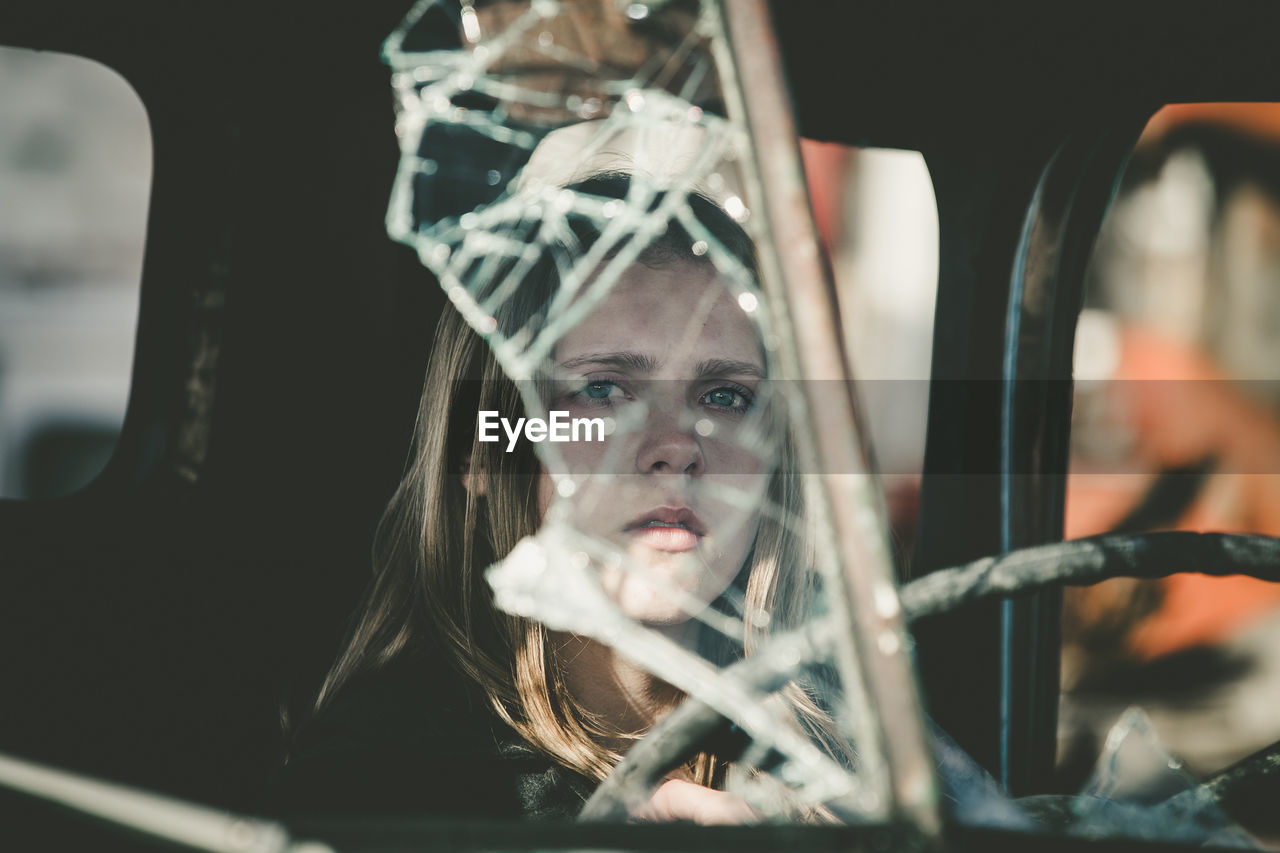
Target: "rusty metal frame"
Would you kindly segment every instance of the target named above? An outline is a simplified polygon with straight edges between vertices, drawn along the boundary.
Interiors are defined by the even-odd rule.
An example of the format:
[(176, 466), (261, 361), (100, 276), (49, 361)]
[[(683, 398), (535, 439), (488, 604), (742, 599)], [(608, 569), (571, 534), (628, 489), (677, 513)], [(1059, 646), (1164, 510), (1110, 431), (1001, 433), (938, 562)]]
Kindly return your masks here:
[(822, 476), (823, 504), (816, 509), (833, 548), (834, 571), (827, 572), (835, 607), (844, 607), (850, 629), (837, 640), (836, 662), (849, 691), (860, 684), (865, 691), (852, 732), (864, 755), (880, 765), (868, 768), (867, 782), (877, 784), (887, 799), (880, 810), (889, 818), (910, 821), (929, 837), (940, 832), (935, 772), (924, 730), (922, 708), (909, 653), (910, 641), (894, 587), (885, 516), (859, 427), (856, 402), (840, 333), (834, 286), (822, 257), (802, 169), (793, 114), (768, 7), (763, 0), (715, 0), (710, 9), (720, 17), (726, 39), (717, 60), (729, 113), (748, 129), (746, 185), (753, 212), (768, 239), (758, 241), (763, 288), (783, 341), (779, 353), (784, 376), (841, 381), (849, 394), (825, 397), (820, 405), (805, 396), (799, 436), (801, 454), (809, 456), (809, 469), (857, 473)]

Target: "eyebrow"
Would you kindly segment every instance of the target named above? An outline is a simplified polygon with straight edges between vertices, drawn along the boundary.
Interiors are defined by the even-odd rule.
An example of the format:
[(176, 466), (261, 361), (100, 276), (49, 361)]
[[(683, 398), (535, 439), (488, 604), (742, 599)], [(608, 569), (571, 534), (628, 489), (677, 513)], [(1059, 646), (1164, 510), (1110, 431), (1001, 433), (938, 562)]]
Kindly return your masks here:
[(698, 363), (696, 370), (697, 376), (713, 376), (744, 375), (759, 378), (764, 378), (764, 370), (758, 365), (753, 363), (730, 359), (711, 359)]
[(641, 373), (652, 373), (656, 367), (656, 362), (648, 356), (632, 352), (611, 352), (609, 353), (589, 353), (568, 360), (560, 364), (561, 368), (570, 370), (590, 364)]
[[(654, 373), (657, 367), (657, 362), (649, 356), (637, 352), (622, 352), (598, 353), (583, 354), (559, 364), (562, 369), (570, 370), (588, 365), (594, 365), (638, 373)], [(709, 359), (698, 363), (694, 371), (698, 377), (714, 376), (740, 375), (763, 378), (765, 373), (760, 366), (754, 363), (731, 359)]]

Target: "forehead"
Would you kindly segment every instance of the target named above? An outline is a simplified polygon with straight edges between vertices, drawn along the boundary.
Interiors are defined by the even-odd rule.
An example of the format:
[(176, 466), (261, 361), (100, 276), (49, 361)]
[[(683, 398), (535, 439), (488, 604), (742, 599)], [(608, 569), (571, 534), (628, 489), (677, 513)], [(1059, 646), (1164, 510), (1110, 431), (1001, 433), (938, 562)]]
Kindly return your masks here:
[(624, 271), (606, 298), (558, 342), (555, 358), (560, 362), (587, 354), (626, 351), (648, 355), (661, 366), (676, 368), (712, 359), (736, 360), (764, 367), (757, 330), (749, 315), (741, 308), (724, 280), (711, 264), (681, 259), (658, 267), (637, 264)]

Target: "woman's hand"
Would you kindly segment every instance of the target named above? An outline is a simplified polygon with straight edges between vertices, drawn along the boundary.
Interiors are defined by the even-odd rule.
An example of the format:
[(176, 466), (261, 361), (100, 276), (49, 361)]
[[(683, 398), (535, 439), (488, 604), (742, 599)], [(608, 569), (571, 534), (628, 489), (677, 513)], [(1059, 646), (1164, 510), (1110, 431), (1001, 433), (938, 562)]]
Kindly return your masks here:
[(669, 780), (661, 785), (645, 805), (632, 814), (635, 820), (649, 822), (686, 821), (702, 825), (736, 825), (757, 823), (761, 816), (739, 797), (682, 780)]

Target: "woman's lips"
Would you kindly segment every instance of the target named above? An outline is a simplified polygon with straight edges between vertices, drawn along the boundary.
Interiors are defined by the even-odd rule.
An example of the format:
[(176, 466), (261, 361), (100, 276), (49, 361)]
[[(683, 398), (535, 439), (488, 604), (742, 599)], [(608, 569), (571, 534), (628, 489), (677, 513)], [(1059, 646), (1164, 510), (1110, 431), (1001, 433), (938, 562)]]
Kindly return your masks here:
[(681, 525), (654, 521), (628, 528), (626, 532), (632, 538), (656, 550), (672, 552), (681, 552), (693, 550), (699, 545), (700, 536), (688, 528)]
[(701, 538), (706, 534), (706, 525), (691, 508), (684, 506), (659, 506), (635, 519), (624, 528), (624, 532), (635, 540), (643, 543), (656, 550), (675, 552), (689, 551), (697, 547)]

